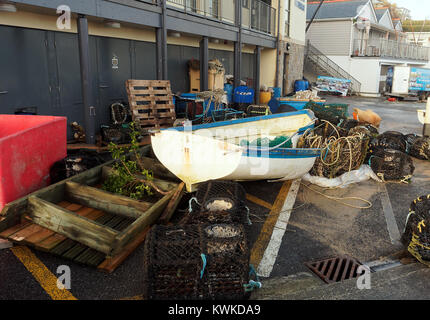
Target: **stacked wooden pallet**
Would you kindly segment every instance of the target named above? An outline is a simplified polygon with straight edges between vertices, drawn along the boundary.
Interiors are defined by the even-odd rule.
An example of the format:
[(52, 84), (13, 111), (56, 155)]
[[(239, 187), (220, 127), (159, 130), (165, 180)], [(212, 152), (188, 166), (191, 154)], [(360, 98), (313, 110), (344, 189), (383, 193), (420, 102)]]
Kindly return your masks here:
[(175, 107), (173, 103), (173, 97), (170, 85), (170, 81), (152, 80), (127, 80), (126, 85), (129, 103), (132, 113), (133, 120), (141, 132), (146, 133), (152, 129), (157, 129), (171, 127), (176, 120)]
[(110, 167), (103, 165), (38, 191), (28, 196), (8, 204), (2, 211), (0, 215), (0, 237), (16, 243), (30, 246), (36, 249), (54, 254), (87, 265), (96, 266), (100, 269), (111, 272), (135, 249), (142, 243), (148, 230), (160, 217), (168, 220), (178, 204), (184, 187), (175, 183), (156, 179), (152, 182), (168, 193), (164, 196), (151, 202), (140, 201), (106, 192), (96, 187), (112, 171)]

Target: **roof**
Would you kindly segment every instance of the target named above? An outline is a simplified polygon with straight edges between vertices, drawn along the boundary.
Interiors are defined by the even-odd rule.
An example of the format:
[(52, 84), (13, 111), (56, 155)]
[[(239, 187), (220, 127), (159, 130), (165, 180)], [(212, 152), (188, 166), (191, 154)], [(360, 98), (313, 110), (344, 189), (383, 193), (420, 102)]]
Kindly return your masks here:
[(383, 8), (375, 8), (375, 10), (376, 16), (378, 21), (382, 20), (381, 19), (385, 14), (388, 10), (389, 9), (385, 7)]
[[(327, 19), (350, 18), (355, 18), (359, 13), (359, 7), (367, 4), (370, 0), (333, 0), (331, 1), (325, 1), (316, 15), (315, 19)], [(320, 1), (316, 1), (314, 2), (308, 2), (307, 19), (310, 20), (314, 14), (319, 5)]]

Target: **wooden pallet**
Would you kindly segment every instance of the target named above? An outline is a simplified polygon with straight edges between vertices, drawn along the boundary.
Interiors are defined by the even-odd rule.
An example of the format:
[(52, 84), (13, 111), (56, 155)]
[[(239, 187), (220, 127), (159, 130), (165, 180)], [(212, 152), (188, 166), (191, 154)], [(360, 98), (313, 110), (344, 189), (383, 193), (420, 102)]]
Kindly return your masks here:
[(96, 267), (107, 272), (112, 272), (121, 263), (143, 242), (150, 227), (161, 217), (170, 217), (172, 213), (177, 207), (183, 186), (176, 183), (153, 179), (160, 188), (170, 192), (157, 201), (149, 202), (140, 201), (106, 192), (97, 187), (113, 170), (105, 164), (43, 189), (9, 204), (5, 206), (0, 215), (0, 238), (6, 239), (15, 243), (24, 245), (84, 264)]
[(176, 120), (175, 107), (173, 103), (173, 97), (170, 85), (170, 81), (152, 80), (126, 80), (126, 86), (130, 108), (132, 112), (133, 121), (140, 130), (145, 133), (152, 129), (157, 129), (171, 127)]

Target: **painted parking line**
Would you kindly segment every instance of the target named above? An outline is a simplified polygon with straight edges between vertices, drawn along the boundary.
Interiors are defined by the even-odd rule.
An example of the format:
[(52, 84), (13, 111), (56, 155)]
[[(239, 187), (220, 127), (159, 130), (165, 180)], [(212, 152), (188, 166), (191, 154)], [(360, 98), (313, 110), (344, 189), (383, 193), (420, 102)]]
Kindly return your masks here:
[(270, 210), (272, 209), (272, 204), (269, 203), (250, 194), (246, 194), (246, 199), (262, 207), (266, 208)]
[(401, 245), (400, 241), (401, 237), (399, 229), (396, 221), (387, 189), (385, 184), (379, 184), (379, 188), (382, 206), (387, 226), (387, 228), (391, 241), (392, 245)]
[(54, 300), (77, 300), (68, 290), (64, 289), (59, 289), (57, 286), (57, 278), (35, 255), (30, 249), (24, 246), (18, 246), (10, 249), (19, 260), (23, 263), (26, 268), (33, 276), (50, 297)]
[(291, 181), (284, 182), (268, 215), (266, 219), (260, 232), (259, 236), (252, 249), (251, 254), (250, 263), (257, 267), (260, 263), (264, 255), (266, 249), (269, 243), (272, 236), (273, 231), (277, 222), (281, 211), (290, 189)]
[(275, 226), (269, 243), (265, 251), (262, 259), (258, 267), (257, 272), (260, 276), (265, 277), (269, 277), (272, 271), (279, 252), (284, 234), (285, 234), (292, 210), (294, 206), (301, 182), (301, 178), (293, 181), (289, 190), (288, 195), (284, 203)]

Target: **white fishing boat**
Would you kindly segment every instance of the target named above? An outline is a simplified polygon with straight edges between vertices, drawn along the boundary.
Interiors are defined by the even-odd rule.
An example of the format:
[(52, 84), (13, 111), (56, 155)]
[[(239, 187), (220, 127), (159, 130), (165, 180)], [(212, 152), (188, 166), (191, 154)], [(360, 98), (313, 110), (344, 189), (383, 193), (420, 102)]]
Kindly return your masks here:
[[(296, 148), (299, 138), (309, 129), (313, 129), (316, 118), (311, 110), (302, 110), (301, 111), (225, 121), (199, 125), (170, 128), (151, 133), (152, 145), (155, 154), (162, 164), (185, 183), (188, 191), (192, 191), (195, 185), (204, 181), (221, 179), (226, 180), (289, 180), (301, 177), (310, 171), (320, 153), (320, 149), (304, 149)], [(269, 144), (281, 140), (279, 144), (275, 145)], [(290, 144), (290, 148), (284, 147)]]

